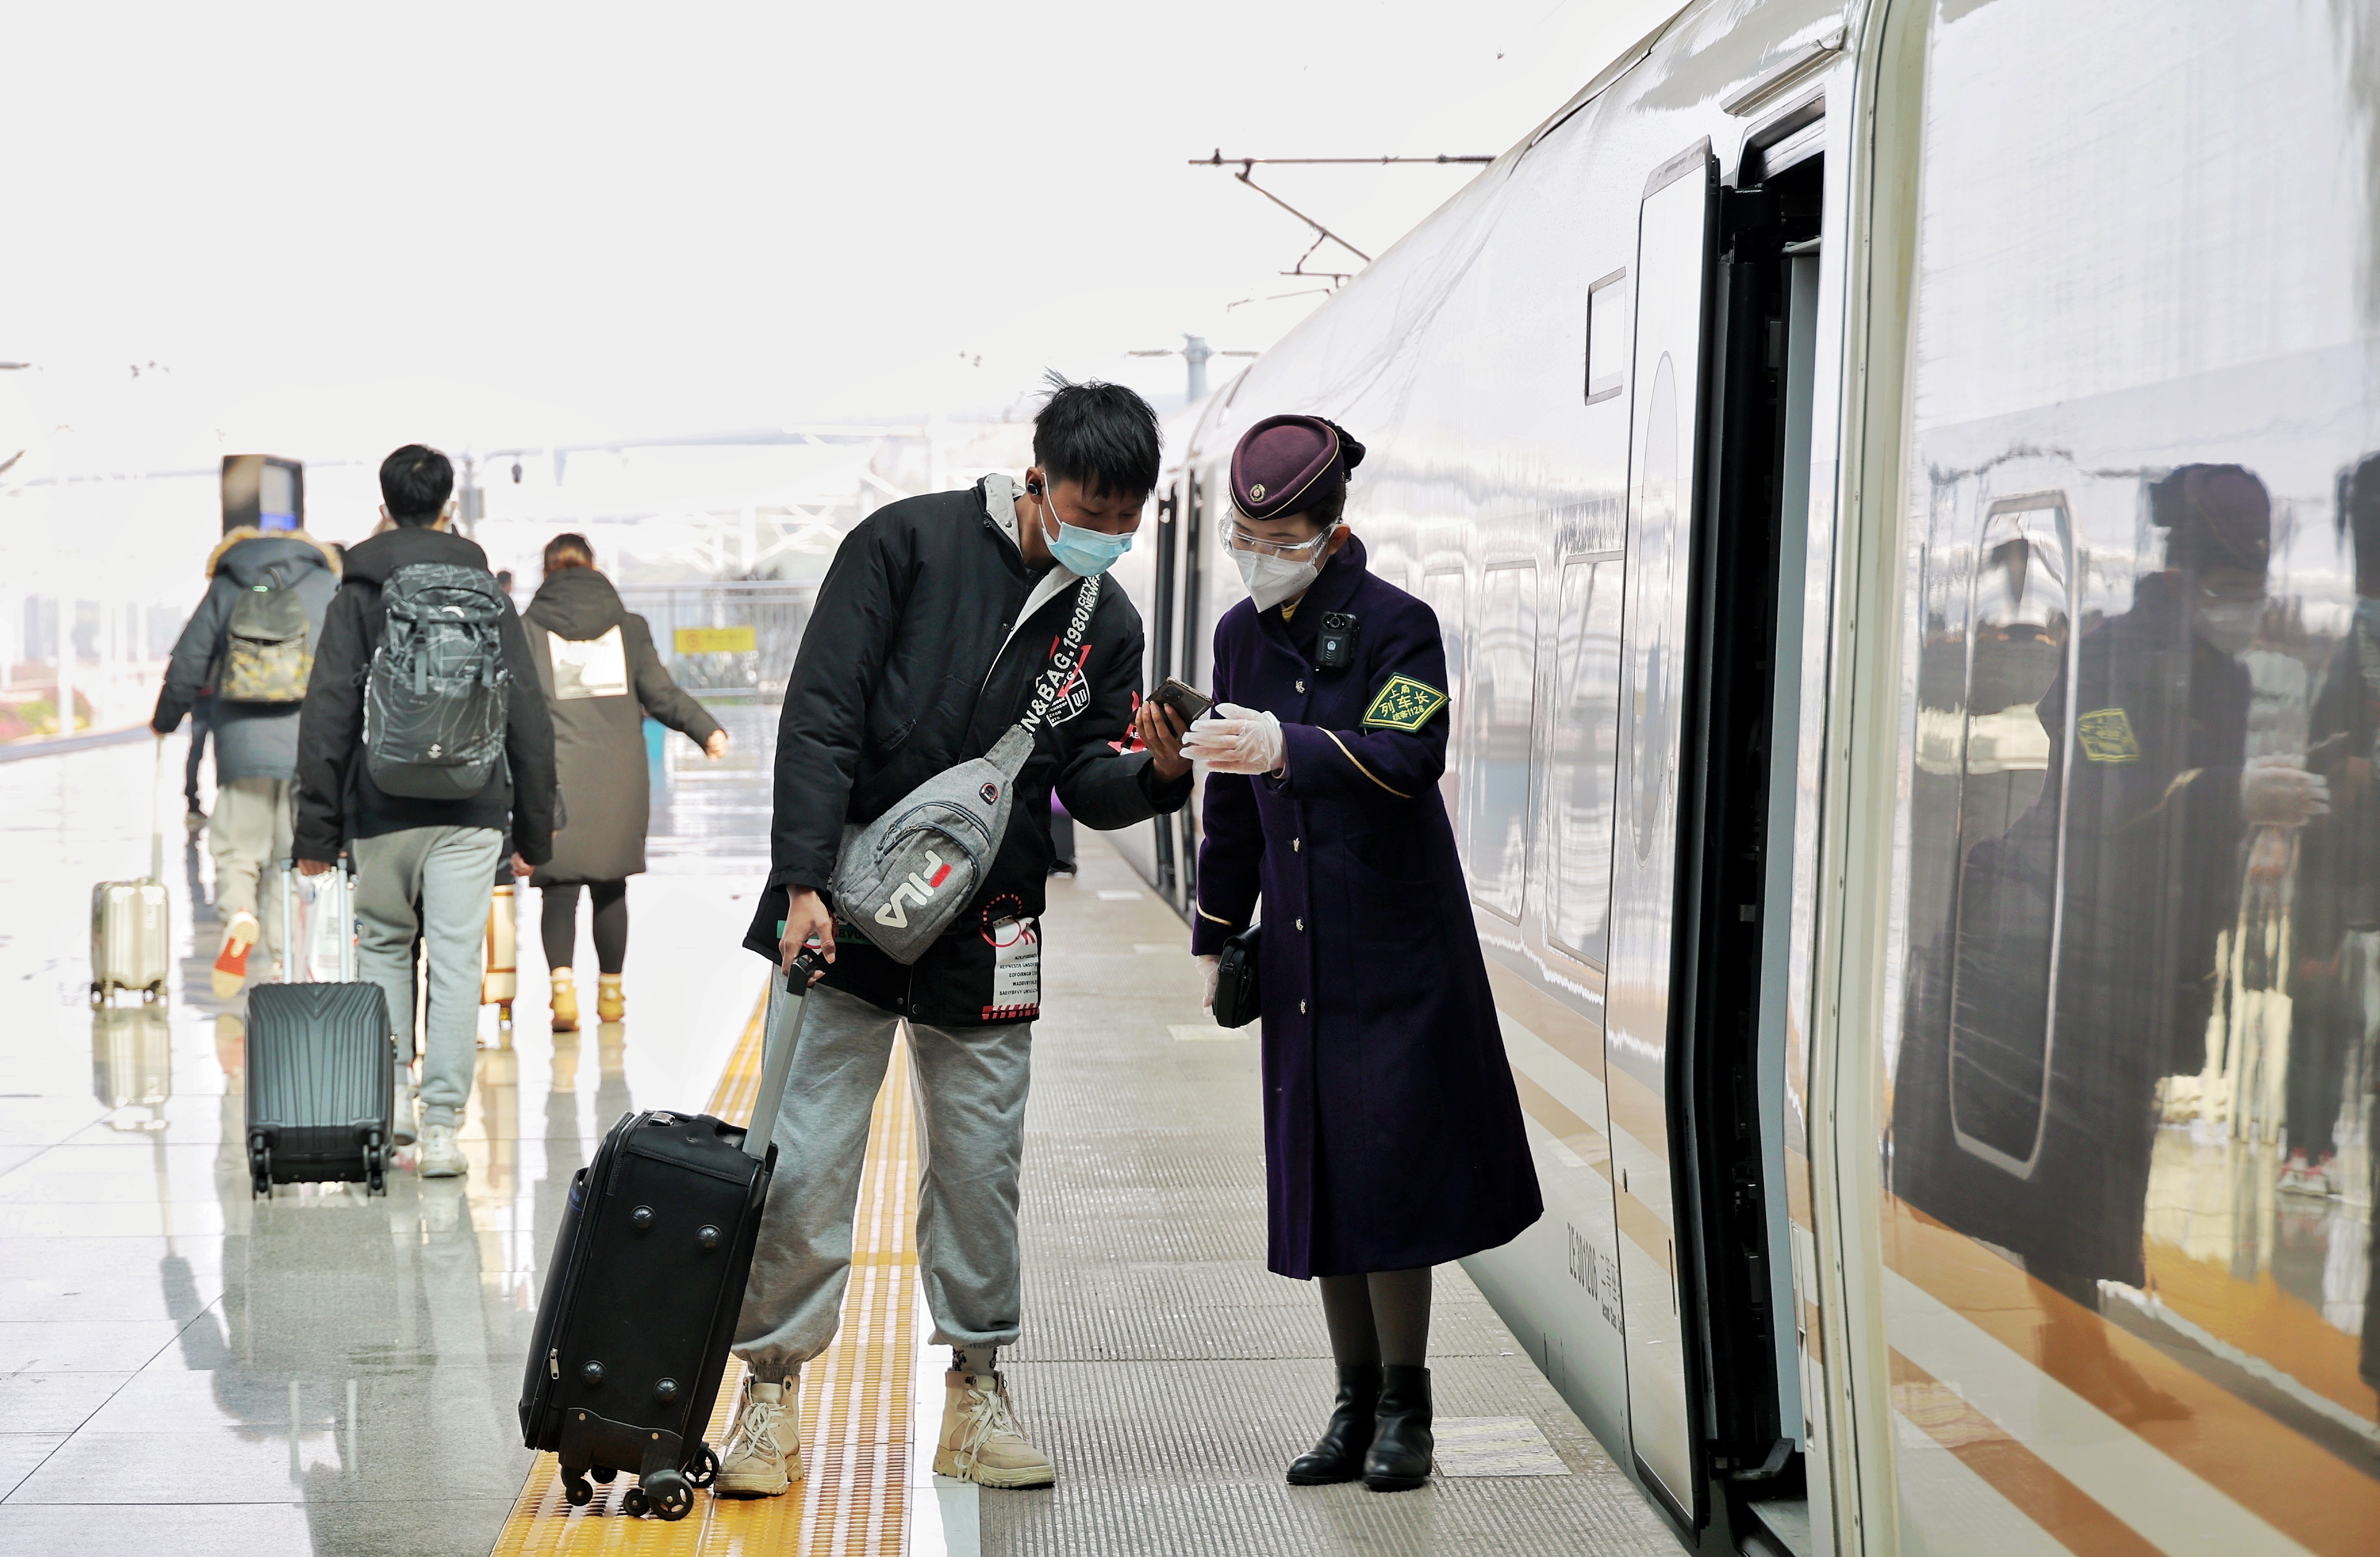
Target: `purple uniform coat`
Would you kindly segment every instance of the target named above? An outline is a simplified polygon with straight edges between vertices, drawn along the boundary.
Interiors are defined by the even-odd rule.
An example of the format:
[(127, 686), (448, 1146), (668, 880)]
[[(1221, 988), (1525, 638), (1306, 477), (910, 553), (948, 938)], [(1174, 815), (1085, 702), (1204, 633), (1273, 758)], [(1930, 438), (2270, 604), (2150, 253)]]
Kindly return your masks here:
[[(1506, 1243), (1540, 1216), (1542, 1205), (1449, 820), (1438, 789), (1451, 720), (1440, 628), (1428, 605), (1367, 572), (1361, 542), (1351, 539), (1286, 619), (1243, 600), (1217, 624), (1214, 697), (1273, 713), (1284, 726), (1286, 774), (1208, 776), (1193, 951), (1212, 954), (1264, 904), (1259, 975), (1269, 1190), (1269, 1268), (1296, 1279), (1434, 1265)], [(1352, 666), (1318, 670), (1313, 651), (1321, 615), (1349, 611), (1361, 621)]]

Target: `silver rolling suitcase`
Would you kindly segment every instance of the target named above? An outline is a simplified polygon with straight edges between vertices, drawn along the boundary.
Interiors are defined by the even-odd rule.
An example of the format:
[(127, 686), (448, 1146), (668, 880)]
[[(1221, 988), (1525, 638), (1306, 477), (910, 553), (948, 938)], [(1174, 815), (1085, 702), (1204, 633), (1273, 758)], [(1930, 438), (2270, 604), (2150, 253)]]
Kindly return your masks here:
[[(91, 908), (91, 977), (89, 994), (96, 1005), (120, 991), (139, 991), (150, 1002), (164, 998), (171, 967), (170, 910), (164, 879), (164, 834), (158, 824), (156, 797), (152, 788), (151, 870), (146, 879), (100, 882), (93, 887)], [(159, 782), (165, 772), (165, 741), (156, 740)]]

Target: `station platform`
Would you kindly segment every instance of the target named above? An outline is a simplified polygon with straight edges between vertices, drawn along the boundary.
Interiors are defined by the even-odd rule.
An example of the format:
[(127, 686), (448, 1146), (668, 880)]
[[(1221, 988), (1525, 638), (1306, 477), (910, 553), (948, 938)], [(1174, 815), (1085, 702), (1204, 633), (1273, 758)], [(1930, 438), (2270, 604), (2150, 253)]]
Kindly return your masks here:
[(1674, 1539), (1528, 1361), (1459, 1267), (1440, 1271), (1432, 1359), (1440, 1409), (1439, 1475), (1416, 1493), (1287, 1488), (1280, 1473), (1320, 1427), (1332, 1382), (1315, 1292), (1265, 1271), (1262, 1155), (1254, 1038), (1222, 1034), (1201, 1011), (1184, 925), (1093, 833), (1081, 833), (1081, 874), (1052, 882), (1024, 1189), (1026, 1336), (1002, 1357), (1022, 1420), (1059, 1467), (1054, 1490), (994, 1493), (929, 1473), (945, 1354), (927, 1344), (912, 1242), (917, 1156), (905, 1068), (896, 1063), (879, 1101), (842, 1336), (803, 1377), (806, 1480), (782, 1500), (698, 1502), (679, 1524), (621, 1514), (625, 1477), (571, 1510), (550, 1461), (520, 1447), (515, 1408), (545, 1258), (570, 1178), (624, 1110), (695, 1104), (740, 1119), (756, 1088), (764, 968), (735, 946), (763, 870), (772, 710), (721, 709), (735, 747), (719, 765), (674, 741), (655, 772), (652, 870), (633, 885), (627, 1021), (552, 1033), (532, 904), (523, 905), (517, 1024), (504, 1032), (486, 1008), (462, 1181), (419, 1181), (407, 1162), (381, 1198), (354, 1186), (295, 1186), (252, 1201), (242, 1158), (239, 1004), (212, 999), (212, 870), (203, 847), (170, 835), (168, 875), (182, 963), (167, 1003), (92, 1012), (86, 995), (90, 884), (145, 871), (153, 756), (146, 741), (0, 763), (0, 1554), (155, 1544), (183, 1557), (322, 1553), (804, 1552), (1671, 1553)]

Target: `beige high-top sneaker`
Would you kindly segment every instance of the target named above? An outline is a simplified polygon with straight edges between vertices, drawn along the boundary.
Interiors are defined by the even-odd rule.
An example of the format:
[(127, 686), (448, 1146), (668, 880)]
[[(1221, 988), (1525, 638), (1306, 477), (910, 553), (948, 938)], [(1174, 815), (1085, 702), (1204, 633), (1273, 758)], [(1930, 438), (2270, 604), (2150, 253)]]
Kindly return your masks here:
[(798, 1376), (777, 1382), (762, 1382), (747, 1374), (735, 1429), (721, 1457), (721, 1468), (712, 1488), (715, 1497), (747, 1498), (782, 1495), (804, 1475), (798, 1433)]
[(1054, 1485), (1054, 1469), (1048, 1456), (1026, 1440), (1014, 1417), (1000, 1373), (970, 1374), (953, 1369), (945, 1372), (946, 1402), (933, 1464), (933, 1471), (996, 1489), (1035, 1488)]

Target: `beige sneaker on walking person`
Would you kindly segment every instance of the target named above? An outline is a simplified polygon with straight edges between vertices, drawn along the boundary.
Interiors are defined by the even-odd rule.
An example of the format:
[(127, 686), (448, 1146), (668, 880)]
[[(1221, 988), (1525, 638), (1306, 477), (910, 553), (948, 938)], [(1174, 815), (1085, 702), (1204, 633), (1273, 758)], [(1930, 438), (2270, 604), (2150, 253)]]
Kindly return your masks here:
[(1001, 1374), (965, 1374), (953, 1368), (945, 1372), (946, 1402), (933, 1464), (934, 1472), (996, 1489), (1038, 1488), (1054, 1485), (1054, 1469), (1050, 1458), (1026, 1440), (1013, 1413)]
[(761, 1382), (747, 1373), (735, 1429), (725, 1448), (712, 1490), (715, 1496), (735, 1498), (781, 1496), (804, 1475), (798, 1431), (798, 1375), (778, 1383)]
[(433, 1124), (422, 1125), (417, 1172), (420, 1178), (446, 1178), (462, 1176), (468, 1173), (468, 1162), (459, 1145), (456, 1125)]

